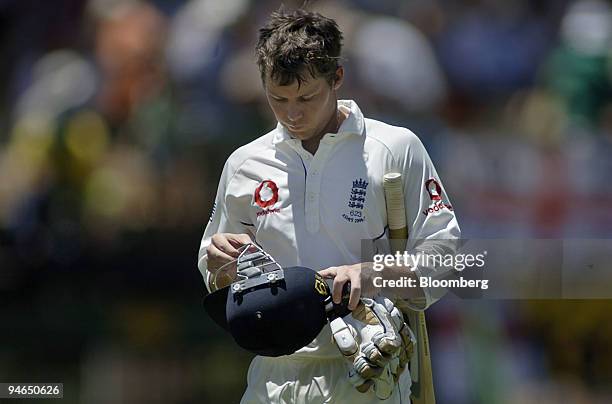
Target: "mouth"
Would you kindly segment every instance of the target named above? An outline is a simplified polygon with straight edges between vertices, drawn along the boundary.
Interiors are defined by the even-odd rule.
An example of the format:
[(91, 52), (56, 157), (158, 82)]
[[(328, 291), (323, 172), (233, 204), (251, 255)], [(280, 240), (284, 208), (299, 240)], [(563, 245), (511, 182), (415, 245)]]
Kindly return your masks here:
[(285, 125), (289, 130), (294, 131), (299, 131), (303, 129), (303, 125), (295, 125), (285, 124)]

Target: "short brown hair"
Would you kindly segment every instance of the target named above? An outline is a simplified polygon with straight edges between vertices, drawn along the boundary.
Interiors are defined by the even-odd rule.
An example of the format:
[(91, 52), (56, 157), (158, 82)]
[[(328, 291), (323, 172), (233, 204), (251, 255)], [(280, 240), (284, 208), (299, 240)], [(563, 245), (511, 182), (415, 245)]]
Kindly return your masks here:
[(301, 10), (297, 10), (290, 13), (280, 11), (272, 13), (267, 23), (259, 32), (259, 40), (256, 48), (257, 60), (263, 82), (268, 77), (280, 85), (288, 85), (297, 80), (299, 86), (307, 79), (303, 76), (306, 71), (314, 78), (321, 76), (325, 78), (330, 85), (334, 82), (339, 64), (343, 36), (336, 22), (317, 13)]

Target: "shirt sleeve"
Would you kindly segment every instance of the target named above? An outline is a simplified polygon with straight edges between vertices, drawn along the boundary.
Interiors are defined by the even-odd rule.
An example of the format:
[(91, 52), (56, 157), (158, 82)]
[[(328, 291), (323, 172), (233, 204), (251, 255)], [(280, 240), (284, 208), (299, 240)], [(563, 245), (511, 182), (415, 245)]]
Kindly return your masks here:
[[(404, 180), (404, 189), (408, 231), (407, 251), (413, 254), (421, 253), (426, 254), (452, 254), (456, 252), (461, 234), (454, 210), (452, 206), (448, 195), (424, 146), (417, 136), (410, 132), (409, 143), (400, 162)], [(424, 310), (444, 295), (446, 291), (439, 288), (423, 288), (425, 299), (406, 302), (414, 309)], [(449, 272), (439, 268), (417, 265), (415, 271), (417, 277), (430, 277), (436, 279), (447, 276)]]
[(211, 238), (214, 234), (221, 233), (232, 233), (239, 234), (244, 233), (252, 235), (252, 230), (240, 219), (240, 215), (233, 212), (237, 207), (231, 205), (235, 202), (229, 193), (230, 185), (235, 176), (235, 170), (233, 170), (227, 161), (222, 172), (217, 191), (210, 218), (205, 230), (200, 244), (198, 256), (198, 267), (203, 277), (205, 285), (208, 291), (211, 292), (210, 283), (210, 278), (211, 274), (208, 270), (208, 259), (206, 251), (211, 242)]

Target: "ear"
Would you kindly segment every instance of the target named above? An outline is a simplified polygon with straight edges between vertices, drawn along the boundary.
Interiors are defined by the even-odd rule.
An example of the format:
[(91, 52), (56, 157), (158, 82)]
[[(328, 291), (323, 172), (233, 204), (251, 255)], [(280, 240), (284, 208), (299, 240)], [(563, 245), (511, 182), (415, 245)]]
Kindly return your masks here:
[(338, 66), (337, 70), (336, 71), (336, 77), (333, 84), (333, 89), (337, 91), (342, 85), (343, 84), (344, 76), (344, 70), (343, 66)]

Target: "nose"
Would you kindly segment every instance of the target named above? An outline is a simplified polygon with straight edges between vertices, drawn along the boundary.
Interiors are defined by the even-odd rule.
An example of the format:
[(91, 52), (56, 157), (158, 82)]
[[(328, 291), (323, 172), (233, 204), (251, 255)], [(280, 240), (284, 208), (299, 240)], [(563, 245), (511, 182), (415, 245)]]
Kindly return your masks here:
[(297, 105), (289, 105), (287, 109), (287, 118), (291, 123), (295, 123), (299, 121), (303, 116), (303, 112), (301, 108)]

